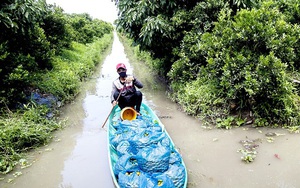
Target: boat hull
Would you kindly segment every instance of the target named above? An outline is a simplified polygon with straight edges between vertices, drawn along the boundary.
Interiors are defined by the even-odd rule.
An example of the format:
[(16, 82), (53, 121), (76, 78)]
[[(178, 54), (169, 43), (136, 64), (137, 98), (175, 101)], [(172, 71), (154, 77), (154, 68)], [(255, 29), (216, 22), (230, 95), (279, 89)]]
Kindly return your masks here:
[[(120, 158), (120, 154), (117, 149), (116, 144), (111, 140), (115, 139), (117, 132), (120, 129), (115, 127), (122, 121), (120, 117), (121, 109), (117, 106), (115, 106), (112, 111), (112, 112), (109, 117), (109, 119), (106, 125), (107, 127), (107, 131), (108, 137), (107, 135), (108, 143), (108, 154), (110, 170), (112, 176), (113, 182), (117, 188), (121, 187), (118, 181), (118, 178), (115, 171), (115, 166)], [(178, 152), (178, 153), (180, 157), (180, 166), (184, 168), (184, 170), (181, 176), (184, 178), (181, 181), (180, 185), (176, 184), (177, 186), (174, 183), (174, 187), (184, 187), (183, 188), (187, 187), (187, 172), (186, 167), (182, 158), (175, 146), (175, 145), (171, 138), (167, 132), (164, 126), (158, 117), (150, 107), (144, 103), (142, 103), (141, 107), (141, 111), (142, 116), (148, 118), (148, 122), (150, 117), (152, 122), (156, 125), (160, 127), (160, 131), (166, 138), (167, 136), (168, 144), (168, 148), (173, 151)], [(129, 123), (127, 120), (126, 125), (130, 126), (130, 122)], [(131, 122), (133, 122), (136, 120), (132, 120)]]

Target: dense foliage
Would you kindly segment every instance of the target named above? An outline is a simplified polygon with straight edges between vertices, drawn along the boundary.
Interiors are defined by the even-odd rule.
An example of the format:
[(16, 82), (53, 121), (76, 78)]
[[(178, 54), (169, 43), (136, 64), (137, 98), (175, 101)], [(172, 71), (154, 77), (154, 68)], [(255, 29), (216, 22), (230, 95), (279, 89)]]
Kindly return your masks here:
[[(187, 1), (189, 2), (172, 0), (170, 1), (149, 1), (145, 0), (139, 1), (134, 1), (124, 0), (118, 2), (119, 14), (119, 18), (117, 22), (118, 29), (128, 33), (129, 37), (133, 38), (135, 43), (140, 45), (141, 49), (149, 51), (155, 58), (161, 58), (165, 60), (165, 63), (158, 65), (158, 69), (163, 75), (170, 69), (173, 56), (172, 54), (173, 48), (179, 46), (180, 38), (182, 38), (182, 32), (178, 32), (170, 25), (172, 16), (175, 12), (183, 8), (187, 10), (195, 5), (196, 1)], [(184, 29), (186, 25), (180, 28), (184, 30)]]
[[(71, 41), (74, 41), (85, 44), (93, 42), (97, 38), (101, 38), (104, 34), (109, 33), (113, 30), (112, 25), (100, 20), (92, 19), (89, 15), (83, 14), (78, 14), (70, 15), (64, 14), (62, 9), (53, 5), (46, 4), (45, 0), (6, 0), (0, 4), (0, 71), (0, 80), (1, 84), (0, 93), (0, 107), (7, 106), (14, 108), (17, 102), (23, 102), (30, 91), (31, 81), (34, 77), (35, 73), (41, 71), (53, 69), (53, 58), (60, 53), (62, 49), (71, 47)], [(19, 87), (21, 85), (24, 87)]]
[(101, 38), (104, 34), (109, 33), (112, 31), (112, 27), (109, 27), (106, 22), (102, 21), (103, 20), (94, 19), (89, 15), (85, 13), (83, 14), (75, 14), (67, 15), (66, 20), (67, 18), (67, 23), (72, 29), (71, 33), (72, 35), (72, 41), (74, 41), (85, 44), (93, 42), (96, 38)]
[(139, 45), (140, 49), (149, 51), (154, 58), (160, 58), (160, 63), (155, 62), (153, 66), (160, 73), (168, 78), (172, 89), (170, 94), (174, 100), (181, 104), (187, 113), (198, 116), (221, 127), (229, 128), (233, 125), (241, 125), (250, 119), (254, 119), (255, 125), (263, 126), (267, 125), (299, 126), (300, 116), (298, 87), (293, 80), (298, 78), (299, 64), (299, 26), (300, 0), (243, 0), (221, 1), (213, 0), (185, 2), (180, 0), (166, 1), (152, 1), (138, 0), (134, 1), (120, 0), (117, 4), (120, 10), (117, 25), (120, 31), (125, 33), (134, 40), (134, 44)]
[(217, 20), (217, 14), (223, 6), (231, 6), (235, 9), (249, 5), (256, 5), (257, 0), (247, 1), (249, 0), (241, 1), (221, 1), (215, 0), (201, 1), (197, 0), (191, 1), (176, 0), (166, 1), (156, 1), (138, 0), (134, 1), (126, 0), (121, 0), (116, 3), (119, 9), (119, 17), (117, 21), (117, 26), (119, 30), (127, 33), (129, 37), (133, 39), (135, 44), (138, 44), (142, 50), (146, 50), (150, 52), (154, 58), (160, 58), (165, 62), (156, 68), (164, 75), (169, 71), (173, 63), (177, 59), (178, 53), (176, 52), (180, 49), (181, 41), (186, 34), (186, 33), (192, 31), (198, 33), (209, 30), (213, 22)]
[(272, 123), (289, 124), (297, 125), (299, 121), (299, 110), (298, 97), (294, 93), (294, 88), (286, 73), (288, 69), (293, 69), (293, 62), (299, 62), (298, 57), (294, 49), (300, 37), (299, 26), (295, 25), (291, 25), (284, 21), (283, 16), (276, 8), (270, 8), (270, 4), (266, 3), (259, 10), (242, 10), (237, 13), (233, 20), (229, 19), (228, 14), (225, 13), (221, 16), (212, 33), (202, 35), (201, 46), (201, 51), (206, 52), (206, 56), (208, 64), (205, 68), (210, 74), (210, 80), (214, 80), (218, 89), (218, 97), (222, 98), (229, 104), (233, 104), (235, 109), (249, 109), (253, 111), (256, 118), (263, 118)]

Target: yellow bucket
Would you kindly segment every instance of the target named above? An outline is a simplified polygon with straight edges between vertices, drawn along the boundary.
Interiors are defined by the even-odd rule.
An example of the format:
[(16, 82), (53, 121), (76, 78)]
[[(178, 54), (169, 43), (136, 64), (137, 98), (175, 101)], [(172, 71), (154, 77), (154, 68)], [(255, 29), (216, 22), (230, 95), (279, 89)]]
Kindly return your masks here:
[(131, 107), (126, 107), (122, 109), (121, 112), (121, 119), (124, 120), (128, 120), (132, 121), (130, 120), (135, 120), (137, 116), (137, 112)]

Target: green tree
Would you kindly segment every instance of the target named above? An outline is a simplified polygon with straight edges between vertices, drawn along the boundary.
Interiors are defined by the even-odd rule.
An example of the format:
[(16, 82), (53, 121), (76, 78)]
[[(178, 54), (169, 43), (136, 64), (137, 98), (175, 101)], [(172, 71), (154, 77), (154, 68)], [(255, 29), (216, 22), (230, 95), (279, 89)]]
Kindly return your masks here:
[(206, 66), (206, 60), (205, 53), (202, 52), (200, 47), (201, 45), (201, 37), (203, 33), (207, 32), (211, 32), (214, 27), (214, 22), (216, 22), (220, 11), (225, 8), (229, 8), (227, 3), (222, 2), (224, 1), (212, 0), (199, 3), (190, 11), (178, 11), (172, 19), (173, 23), (177, 29), (175, 30), (179, 31), (184, 32), (184, 36), (181, 42), (180, 47), (176, 53), (178, 57), (172, 65), (172, 69), (168, 73), (168, 75), (171, 80), (183, 82), (196, 79), (201, 66)]
[[(218, 96), (223, 99), (227, 105), (234, 104), (235, 108), (240, 110), (251, 109), (254, 113), (256, 118), (260, 118), (265, 120), (270, 123), (281, 124), (295, 125), (300, 121), (299, 111), (298, 96), (294, 94), (294, 87), (287, 75), (287, 69), (293, 67), (296, 55), (294, 48), (299, 42), (300, 34), (298, 25), (293, 25), (286, 22), (283, 14), (269, 1), (263, 4), (260, 9), (244, 10), (239, 11), (232, 21), (229, 12), (224, 11), (212, 32), (203, 34), (201, 40), (200, 46), (202, 53), (206, 53), (207, 64), (204, 68), (203, 73), (211, 75), (208, 77), (217, 85), (218, 91)], [(199, 76), (206, 76), (200, 72)]]
[(8, 104), (16, 101), (24, 97), (24, 88), (29, 85), (30, 72), (37, 70), (39, 68), (44, 68), (52, 66), (50, 62), (52, 53), (44, 32), (39, 26), (39, 25), (46, 13), (46, 5), (45, 1), (23, 0), (8, 0), (1, 3), (0, 8), (0, 43), (2, 48), (1, 52), (0, 67), (1, 72), (0, 79), (2, 83), (0, 94), (0, 105), (2, 106), (4, 102)]
[(154, 58), (161, 58), (164, 62), (159, 68), (163, 75), (167, 73), (171, 66), (173, 59), (172, 53), (174, 48), (178, 46), (181, 39), (177, 39), (183, 36), (182, 33), (176, 31), (172, 25), (172, 16), (177, 10), (184, 9), (188, 10), (194, 6), (198, 1), (191, 1), (185, 2), (177, 0), (165, 1), (149, 1), (145, 0), (135, 1), (123, 0), (119, 1), (117, 5), (119, 9), (119, 17), (117, 21), (117, 28), (121, 31), (126, 33), (129, 37), (133, 39), (135, 44), (140, 46), (141, 50), (146, 50), (150, 52)]
[(52, 63), (54, 55), (57, 55), (62, 52), (62, 49), (71, 47), (71, 42), (76, 41), (84, 44), (93, 42), (97, 38), (101, 37), (105, 34), (110, 32), (114, 29), (111, 24), (98, 20), (94, 20), (87, 14), (77, 15), (71, 16), (64, 14), (62, 9), (54, 5), (47, 5), (45, 0), (5, 0), (0, 6), (0, 60), (0, 79), (1, 83), (0, 94), (0, 108), (6, 104), (11, 107), (16, 107), (16, 103), (25, 101), (32, 88), (30, 89), (33, 78), (37, 72), (53, 69)]
[(109, 33), (113, 30), (113, 26), (112, 25), (108, 23), (98, 19), (93, 19), (89, 14), (83, 13), (85, 14), (73, 14), (67, 15), (68, 23), (68, 24), (72, 30), (72, 40), (81, 43), (85, 44), (93, 42), (96, 38), (100, 38), (105, 34)]
[[(235, 7), (237, 10), (241, 8), (249, 8), (259, 5), (259, 0), (244, 0), (239, 1), (233, 0), (233, 2), (212, 0), (204, 1), (197, 0), (191, 1), (174, 0), (168, 1), (159, 1), (137, 0), (133, 1), (127, 0), (116, 1), (119, 9), (119, 17), (117, 21), (117, 28), (121, 31), (126, 33), (129, 37), (133, 39), (135, 45), (139, 45), (141, 50), (145, 50), (151, 53), (154, 58), (160, 58), (162, 62), (158, 68), (160, 72), (164, 77), (168, 73), (173, 63), (178, 60), (180, 55), (179, 52), (183, 44), (182, 43), (183, 38), (190, 32), (194, 33), (198, 28), (197, 34), (210, 29), (216, 19), (221, 7), (228, 6), (231, 8)], [(192, 33), (190, 37), (194, 37)]]
[(63, 9), (54, 5), (47, 5), (47, 13), (40, 24), (44, 31), (48, 41), (50, 42), (50, 48), (56, 53), (60, 53), (63, 48), (69, 48), (71, 44), (72, 38), (72, 34), (70, 26), (68, 24), (67, 18), (65, 14), (63, 13)]

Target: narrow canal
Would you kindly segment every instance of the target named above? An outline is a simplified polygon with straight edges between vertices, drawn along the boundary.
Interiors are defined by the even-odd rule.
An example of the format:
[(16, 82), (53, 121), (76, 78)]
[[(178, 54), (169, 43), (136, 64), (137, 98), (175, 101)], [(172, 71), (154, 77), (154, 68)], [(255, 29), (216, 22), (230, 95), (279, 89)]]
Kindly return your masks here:
[[(52, 143), (29, 156), (34, 162), (30, 167), (20, 170), (22, 174), (10, 183), (1, 182), (0, 187), (23, 188), (108, 188), (113, 187), (108, 164), (106, 132), (101, 126), (111, 110), (110, 95), (112, 81), (118, 76), (115, 70), (115, 65), (121, 61), (129, 67), (129, 72), (133, 72), (144, 84), (142, 91), (144, 95), (143, 101), (147, 103), (157, 114), (161, 119), (174, 142), (183, 157), (188, 170), (188, 188), (209, 188), (214, 187), (227, 188), (244, 187), (242, 188), (265, 187), (295, 188), (300, 186), (300, 182), (298, 172), (300, 172), (300, 134), (291, 134), (282, 129), (274, 129), (243, 127), (229, 130), (210, 129), (203, 127), (200, 121), (186, 115), (179, 110), (177, 105), (169, 100), (166, 96), (164, 86), (156, 80), (145, 66), (136, 62), (129, 62), (124, 51), (124, 47), (115, 32), (111, 53), (106, 58), (104, 62), (92, 79), (85, 83), (81, 93), (72, 104), (67, 105), (63, 111), (62, 118), (68, 118), (68, 127), (56, 133)], [(247, 164), (240, 159), (242, 155), (238, 150), (244, 148), (240, 141), (255, 140), (257, 154), (254, 162)], [(265, 134), (276, 133), (272, 140)]]

